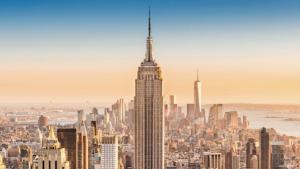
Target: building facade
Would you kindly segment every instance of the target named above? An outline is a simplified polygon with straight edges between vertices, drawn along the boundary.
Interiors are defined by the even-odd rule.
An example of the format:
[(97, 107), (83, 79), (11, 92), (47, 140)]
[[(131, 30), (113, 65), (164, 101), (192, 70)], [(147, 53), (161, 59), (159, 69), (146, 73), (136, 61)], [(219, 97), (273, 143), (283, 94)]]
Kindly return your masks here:
[(101, 160), (100, 169), (118, 169), (118, 140), (116, 136), (104, 136), (103, 138), (102, 136), (102, 141), (101, 156)]
[(58, 140), (60, 143), (62, 148), (65, 148), (67, 152), (67, 159), (70, 163), (70, 169), (76, 169), (76, 166), (77, 156), (73, 154), (76, 154), (76, 149), (77, 137), (77, 133), (76, 128), (60, 128), (58, 129), (57, 130), (57, 134)]
[(150, 12), (149, 12), (148, 35), (147, 42), (147, 46), (146, 57), (142, 63), (138, 70), (137, 78), (135, 82), (135, 169), (164, 169), (164, 124), (163, 105), (162, 86), (162, 82), (161, 69), (157, 64), (152, 57), (152, 45)]

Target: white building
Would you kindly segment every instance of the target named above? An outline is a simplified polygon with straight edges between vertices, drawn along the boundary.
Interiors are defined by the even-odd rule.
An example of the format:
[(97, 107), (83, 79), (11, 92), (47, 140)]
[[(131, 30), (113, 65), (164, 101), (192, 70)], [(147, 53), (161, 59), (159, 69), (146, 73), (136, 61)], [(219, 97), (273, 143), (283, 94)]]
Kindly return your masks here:
[(100, 168), (103, 169), (118, 169), (118, 140), (116, 136), (106, 136), (102, 137), (102, 146), (101, 153), (102, 155)]

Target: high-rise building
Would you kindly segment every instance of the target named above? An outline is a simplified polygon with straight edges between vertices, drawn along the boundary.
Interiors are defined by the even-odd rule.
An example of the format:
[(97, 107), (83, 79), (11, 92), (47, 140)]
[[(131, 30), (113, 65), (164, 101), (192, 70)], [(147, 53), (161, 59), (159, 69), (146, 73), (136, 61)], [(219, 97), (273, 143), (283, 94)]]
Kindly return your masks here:
[(270, 169), (270, 153), (269, 138), (269, 134), (266, 129), (266, 128), (263, 127), (260, 132), (260, 168), (263, 169)]
[(62, 148), (65, 148), (67, 152), (67, 159), (70, 163), (70, 169), (76, 169), (76, 162), (77, 160), (76, 151), (77, 135), (76, 128), (60, 128), (58, 129), (57, 130), (57, 134), (58, 140), (60, 143)]
[(39, 129), (40, 128), (47, 127), (48, 125), (48, 117), (41, 115), (38, 120)]
[(285, 169), (286, 167), (284, 163), (284, 143), (282, 142), (272, 142), (272, 146), (271, 161), (272, 167), (270, 168), (275, 169)]
[(223, 169), (223, 161), (222, 154), (220, 153), (204, 152), (204, 168), (207, 169)]
[(78, 116), (77, 117), (78, 119), (77, 124), (77, 128), (80, 129), (81, 127), (81, 123), (84, 122), (85, 124), (86, 120), (86, 113), (82, 110), (78, 110), (77, 114)]
[(91, 127), (89, 131), (89, 149), (88, 147), (89, 153), (89, 157), (88, 155), (89, 163), (89, 169), (96, 169), (98, 165), (99, 167), (100, 165), (101, 154), (100, 149), (100, 144), (101, 140), (100, 137), (102, 137), (102, 133), (99, 131), (102, 131), (97, 129), (96, 121), (91, 121)]
[(45, 143), (45, 147), (41, 149), (37, 152), (38, 156), (38, 169), (70, 169), (69, 162), (67, 159), (66, 151), (65, 148), (61, 148), (60, 144), (56, 136), (52, 127), (50, 129), (48, 138), (47, 138)]
[(222, 118), (223, 120), (223, 111), (222, 109), (223, 105), (221, 104), (214, 104), (210, 109), (208, 121), (208, 124), (212, 127), (218, 127), (220, 125), (219, 122)]
[(88, 156), (88, 137), (86, 128), (85, 123), (84, 121), (81, 121), (80, 128), (78, 128), (77, 137), (76, 151), (77, 157), (77, 164), (76, 162), (77, 169), (88, 169), (88, 161), (89, 163)]
[(225, 114), (226, 126), (232, 128), (237, 128), (238, 126), (238, 112), (236, 111), (228, 111), (230, 112), (225, 112)]
[(243, 116), (243, 128), (246, 129), (247, 129), (249, 125), (249, 121), (247, 120), (247, 116)]
[(231, 151), (227, 152), (226, 151), (225, 158), (225, 169), (232, 169), (233, 167), (232, 166), (232, 162), (233, 152)]
[(24, 144), (23, 144), (19, 146), (20, 150), (20, 159), (21, 163), (19, 167), (21, 169), (28, 169), (32, 167), (31, 165), (32, 161), (32, 151), (30, 147)]
[(151, 25), (150, 12), (149, 10), (148, 28), (147, 49), (146, 53), (146, 57), (142, 63), (138, 70), (137, 78), (135, 82), (135, 169), (164, 169), (164, 121), (163, 106), (162, 85), (162, 81), (161, 70), (157, 63), (154, 60), (152, 56), (152, 48)]
[(198, 72), (197, 73), (197, 79), (194, 83), (194, 114), (196, 114), (200, 116), (201, 118), (205, 118), (205, 115), (203, 111), (202, 110), (202, 97), (201, 86), (201, 82), (199, 81)]
[(118, 99), (112, 106), (112, 112), (115, 114), (116, 118), (116, 122), (119, 124), (123, 123), (125, 120), (125, 108), (124, 101), (121, 97), (121, 99)]
[(257, 154), (256, 146), (255, 144), (255, 140), (253, 138), (249, 138), (247, 143), (246, 146), (246, 167), (247, 169), (250, 168), (250, 164), (251, 162), (252, 156), (256, 156), (257, 159), (256, 153)]
[(192, 120), (190, 121), (194, 120), (195, 116), (194, 113), (195, 109), (194, 106), (195, 108), (194, 104), (187, 104), (187, 116), (186, 114), (187, 119)]
[(106, 136), (102, 137), (101, 155), (101, 160), (100, 169), (118, 169), (118, 140), (116, 136)]
[(176, 100), (175, 95), (170, 95), (169, 98), (169, 115), (173, 117), (176, 115), (177, 109), (177, 105), (175, 104)]
[(240, 169), (240, 156), (238, 154), (234, 154), (232, 157), (232, 169)]
[(230, 151), (226, 152), (225, 157), (225, 169), (240, 169), (240, 156), (238, 155), (237, 154), (232, 148)]
[(259, 163), (257, 155), (252, 155), (250, 160), (249, 163), (249, 168), (246, 169), (258, 169), (259, 167), (258, 168), (259, 164)]

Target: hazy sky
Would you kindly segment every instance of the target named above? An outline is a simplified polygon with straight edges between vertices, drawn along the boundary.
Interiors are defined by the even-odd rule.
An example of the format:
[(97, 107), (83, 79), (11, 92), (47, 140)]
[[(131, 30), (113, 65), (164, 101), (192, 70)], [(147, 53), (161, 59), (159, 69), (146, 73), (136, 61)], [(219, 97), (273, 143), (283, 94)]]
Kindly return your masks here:
[(178, 102), (193, 102), (193, 82), (196, 78), (196, 71), (199, 70), (199, 77), (203, 83), (203, 97), (204, 103), (246, 102), (255, 103), (300, 103), (300, 0), (166, 0), (162, 1), (114, 0), (8, 0), (0, 2), (0, 102), (43, 102), (47, 101), (66, 102), (75, 102), (91, 101), (108, 102), (113, 101), (120, 97), (131, 99), (134, 95), (134, 82), (137, 72), (137, 68), (144, 57), (147, 26), (147, 7), (151, 5), (152, 13), (155, 60), (161, 65), (164, 81), (164, 95), (175, 94)]

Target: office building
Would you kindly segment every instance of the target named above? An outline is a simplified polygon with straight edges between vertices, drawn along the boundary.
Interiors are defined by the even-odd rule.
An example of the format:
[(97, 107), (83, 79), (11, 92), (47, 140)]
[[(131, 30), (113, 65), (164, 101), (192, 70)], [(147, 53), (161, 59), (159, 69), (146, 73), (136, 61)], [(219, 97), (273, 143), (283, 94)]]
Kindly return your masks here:
[(135, 169), (164, 169), (164, 119), (163, 108), (162, 85), (162, 81), (161, 70), (157, 63), (154, 60), (152, 56), (152, 46), (151, 27), (150, 12), (149, 10), (148, 28), (147, 49), (146, 53), (146, 57), (142, 63), (138, 70), (137, 78), (135, 82)]

